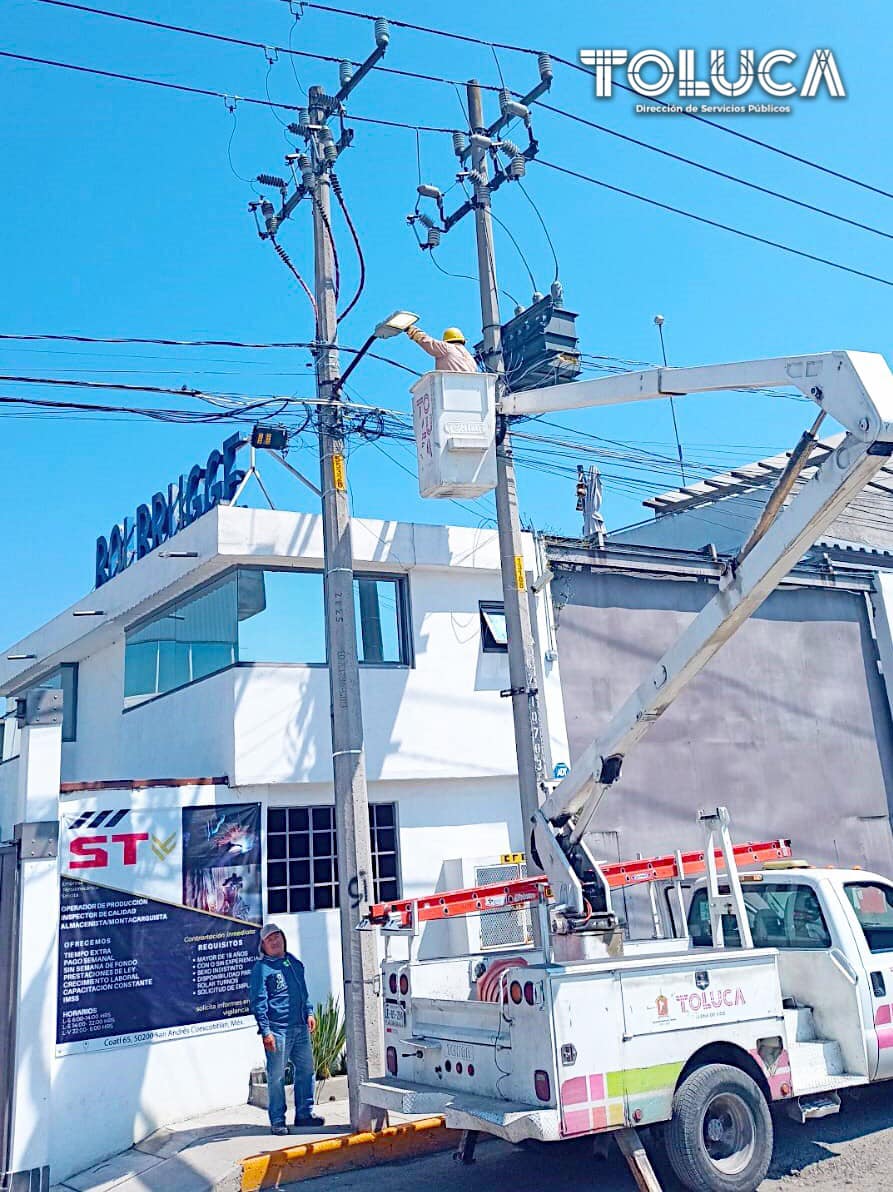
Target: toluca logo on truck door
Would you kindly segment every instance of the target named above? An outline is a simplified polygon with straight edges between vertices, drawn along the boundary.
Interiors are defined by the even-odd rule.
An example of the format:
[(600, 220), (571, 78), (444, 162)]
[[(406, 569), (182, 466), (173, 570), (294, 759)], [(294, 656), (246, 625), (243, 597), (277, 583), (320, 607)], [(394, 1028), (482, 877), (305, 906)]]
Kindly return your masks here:
[(696, 1014), (712, 1010), (719, 1010), (723, 1008), (732, 1008), (746, 1004), (746, 998), (742, 989), (737, 987), (685, 994), (675, 994), (675, 1000), (683, 1014), (689, 1013)]

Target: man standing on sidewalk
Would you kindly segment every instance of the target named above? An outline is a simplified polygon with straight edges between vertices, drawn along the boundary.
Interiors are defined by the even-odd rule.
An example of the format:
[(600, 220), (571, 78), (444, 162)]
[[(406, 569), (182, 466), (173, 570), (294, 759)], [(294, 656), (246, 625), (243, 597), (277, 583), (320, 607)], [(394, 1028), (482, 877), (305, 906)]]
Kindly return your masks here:
[(295, 1114), (295, 1129), (324, 1125), (323, 1119), (313, 1114), (314, 1094), (314, 1067), (310, 1037), (317, 1027), (309, 999), (302, 962), (287, 951), (285, 934), (273, 923), (265, 923), (260, 932), (260, 957), (255, 963), (249, 978), (249, 1006), (256, 1019), (266, 1053), (269, 1116), (273, 1135), (289, 1134), (286, 1124), (285, 1075), (286, 1065), (291, 1062), (294, 1074)]

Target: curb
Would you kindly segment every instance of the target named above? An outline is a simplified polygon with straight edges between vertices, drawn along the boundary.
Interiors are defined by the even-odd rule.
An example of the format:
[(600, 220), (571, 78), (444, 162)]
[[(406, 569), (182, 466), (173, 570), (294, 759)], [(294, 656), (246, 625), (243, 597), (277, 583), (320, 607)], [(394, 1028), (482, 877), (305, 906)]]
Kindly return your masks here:
[(293, 1181), (306, 1180), (350, 1170), (433, 1153), (457, 1147), (462, 1132), (445, 1128), (442, 1115), (382, 1129), (374, 1132), (364, 1132), (312, 1142), (245, 1158), (241, 1162), (241, 1192), (256, 1192), (260, 1189), (276, 1188)]

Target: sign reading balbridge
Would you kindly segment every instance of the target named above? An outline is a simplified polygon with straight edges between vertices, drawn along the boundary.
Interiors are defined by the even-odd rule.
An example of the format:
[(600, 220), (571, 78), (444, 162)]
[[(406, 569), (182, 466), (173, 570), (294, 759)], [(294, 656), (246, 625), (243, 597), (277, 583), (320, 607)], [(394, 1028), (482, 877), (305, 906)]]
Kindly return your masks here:
[(134, 518), (125, 518), (123, 522), (113, 526), (108, 536), (100, 536), (96, 543), (95, 566), (95, 584), (97, 588), (158, 547), (219, 503), (232, 500), (244, 475), (235, 465), (237, 452), (245, 440), (237, 433), (223, 443), (222, 450), (212, 450), (204, 466), (194, 465), (186, 475), (181, 474), (177, 483), (168, 484), (166, 494), (160, 491), (153, 495), (150, 502), (137, 506)]

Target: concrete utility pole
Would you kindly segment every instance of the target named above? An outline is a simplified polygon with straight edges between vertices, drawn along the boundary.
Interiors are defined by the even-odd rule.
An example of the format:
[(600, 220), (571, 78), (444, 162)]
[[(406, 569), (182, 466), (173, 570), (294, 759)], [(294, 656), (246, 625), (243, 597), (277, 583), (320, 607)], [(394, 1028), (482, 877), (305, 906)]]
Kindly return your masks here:
[[(497, 472), (496, 505), (508, 647), (508, 658), (525, 851), (529, 850), (530, 825), (539, 806), (540, 786), (544, 772), (534, 647), (517, 501), (514, 462), (508, 420), (499, 415), (497, 426)], [(488, 166), (481, 89), (475, 80), (466, 84), (471, 138), (471, 164), (475, 176), (473, 205), (475, 218), (485, 368), (499, 376), (498, 389), (503, 385), (504, 368), (488, 178)]]
[[(340, 373), (338, 356), (330, 198), (331, 184), (317, 133), (310, 142), (318, 165), (313, 201), (315, 295), (318, 312), (317, 395), (323, 403), (319, 415), (319, 449), (324, 545), (324, 583), (333, 760), (336, 833), (339, 868), (340, 913), (350, 1117), (354, 1129), (369, 1129), (374, 1113), (359, 1100), (362, 1081), (384, 1072), (378, 1002), (373, 991), (378, 969), (375, 933), (357, 929), (373, 896), (373, 877), (354, 601), (353, 557), (344, 442), (343, 413), (336, 386)], [(312, 123), (324, 123), (325, 112), (311, 109)]]
[[(340, 67), (341, 87), (333, 97), (317, 86), (309, 88), (307, 104), (289, 130), (305, 139), (308, 151), (285, 159), (300, 168), (302, 181), (287, 199), (285, 181), (261, 174), (258, 181), (279, 187), (283, 201), (277, 214), (269, 203), (259, 204), (267, 227), (260, 237), (271, 239), (282, 259), (290, 262), (275, 240), (280, 225), (306, 197), (312, 205), (316, 312), (316, 381), (319, 406), (319, 450), (324, 552), (324, 591), (329, 679), (336, 836), (339, 865), (339, 895), (350, 1119), (353, 1129), (367, 1129), (381, 1121), (381, 1112), (361, 1102), (361, 1083), (384, 1072), (379, 1006), (375, 991), (378, 974), (376, 933), (357, 930), (373, 898), (373, 874), (356, 629), (350, 512), (344, 446), (345, 428), (340, 389), (335, 282), (335, 253), (331, 214), (331, 191), (339, 186), (333, 170), (340, 153), (351, 144), (353, 133), (343, 128), (343, 104), (353, 89), (384, 55), (389, 39), (387, 22), (379, 17), (374, 24), (376, 49), (358, 69), (345, 60)], [(342, 136), (336, 141), (327, 122), (333, 114), (342, 117)]]

